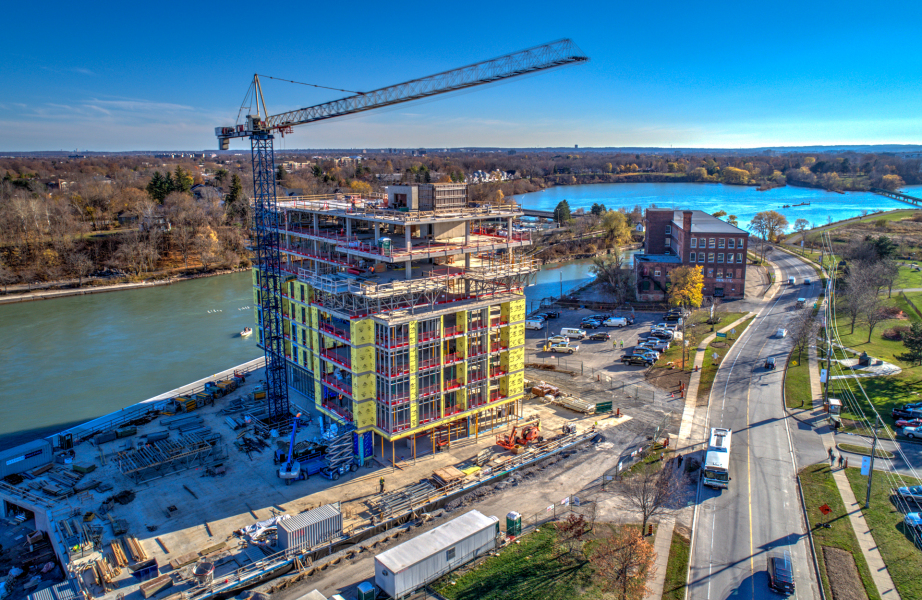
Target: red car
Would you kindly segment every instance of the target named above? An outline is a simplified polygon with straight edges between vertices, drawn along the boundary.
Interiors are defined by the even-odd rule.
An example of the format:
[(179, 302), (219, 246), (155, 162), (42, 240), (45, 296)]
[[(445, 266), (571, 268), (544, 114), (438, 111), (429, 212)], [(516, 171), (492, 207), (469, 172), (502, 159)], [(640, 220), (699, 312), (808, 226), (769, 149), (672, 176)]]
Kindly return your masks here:
[(896, 427), (900, 428), (908, 426), (911, 427), (917, 427), (922, 426), (922, 419), (899, 419), (895, 421)]

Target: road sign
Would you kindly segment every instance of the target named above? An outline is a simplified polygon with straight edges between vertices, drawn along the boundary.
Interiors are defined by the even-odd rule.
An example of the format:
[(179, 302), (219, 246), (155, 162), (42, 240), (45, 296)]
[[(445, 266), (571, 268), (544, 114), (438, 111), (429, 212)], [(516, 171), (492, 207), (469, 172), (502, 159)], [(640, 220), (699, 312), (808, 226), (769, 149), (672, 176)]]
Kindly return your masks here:
[(829, 504), (825, 504), (820, 507), (820, 511), (821, 511), (823, 515), (827, 515), (831, 512), (831, 508), (827, 505)]
[(736, 329), (734, 328), (733, 330), (732, 328), (730, 333), (734, 335), (737, 333)]
[(862, 458), (861, 474), (865, 476), (869, 475), (871, 466), (871, 459), (868, 455)]
[(826, 383), (827, 375), (827, 371), (825, 368), (821, 369), (820, 378), (820, 382), (822, 383)]
[(718, 353), (714, 352), (712, 355), (712, 359), (715, 360), (717, 360), (719, 357)]
[(722, 338), (726, 338), (728, 334), (724, 333), (718, 332), (716, 333), (716, 337)]

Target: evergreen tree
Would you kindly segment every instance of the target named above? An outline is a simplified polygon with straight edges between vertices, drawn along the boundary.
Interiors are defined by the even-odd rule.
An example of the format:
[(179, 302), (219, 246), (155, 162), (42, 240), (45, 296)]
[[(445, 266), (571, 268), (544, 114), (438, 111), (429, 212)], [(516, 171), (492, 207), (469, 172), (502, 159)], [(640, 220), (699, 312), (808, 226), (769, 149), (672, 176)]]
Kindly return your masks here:
[(561, 200), (558, 204), (554, 211), (554, 219), (559, 223), (563, 223), (567, 222), (571, 220), (571, 213), (569, 205), (567, 200)]
[(158, 203), (162, 204), (167, 195), (172, 191), (172, 180), (169, 174), (165, 178), (159, 171), (155, 171), (151, 179), (146, 188), (146, 190), (151, 198)]
[(194, 180), (190, 173), (184, 170), (181, 166), (177, 165), (173, 181), (173, 187), (172, 191), (183, 192), (181, 193), (189, 192), (194, 182)]
[(903, 344), (906, 349), (904, 354), (897, 356), (898, 359), (912, 363), (916, 365), (922, 364), (922, 323), (917, 322), (912, 323), (910, 331), (904, 335)]
[(232, 177), (230, 191), (225, 198), (225, 211), (230, 218), (236, 218), (244, 222), (248, 219), (249, 211), (249, 204), (244, 194), (241, 180), (238, 174), (235, 173)]

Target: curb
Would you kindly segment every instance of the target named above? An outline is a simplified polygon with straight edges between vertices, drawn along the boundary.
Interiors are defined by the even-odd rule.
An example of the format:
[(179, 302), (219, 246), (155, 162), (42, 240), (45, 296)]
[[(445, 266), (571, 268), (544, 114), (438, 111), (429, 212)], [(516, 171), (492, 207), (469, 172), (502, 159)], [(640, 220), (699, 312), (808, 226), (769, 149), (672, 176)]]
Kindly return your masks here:
[[(870, 457), (870, 453), (864, 454), (857, 452), (849, 450), (842, 449), (838, 442), (834, 445), (840, 452), (857, 455), (858, 456), (866, 456)], [(876, 459), (887, 460), (893, 460), (897, 456), (888, 450), (883, 451), (887, 452), (893, 456), (885, 456), (875, 457)], [(868, 451), (872, 450), (869, 446)], [(880, 449), (877, 450), (880, 451)]]

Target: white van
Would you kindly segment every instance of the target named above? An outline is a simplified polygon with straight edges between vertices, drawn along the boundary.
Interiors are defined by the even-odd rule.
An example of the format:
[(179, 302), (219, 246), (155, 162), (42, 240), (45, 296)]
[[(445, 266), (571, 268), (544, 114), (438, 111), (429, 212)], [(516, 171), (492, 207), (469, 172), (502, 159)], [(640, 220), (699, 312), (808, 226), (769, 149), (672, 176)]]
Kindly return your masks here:
[(790, 276), (788, 280), (788, 282), (791, 286), (792, 285), (796, 284), (796, 279), (794, 276)]
[(546, 325), (544, 321), (536, 320), (525, 320), (525, 329), (538, 330), (544, 329), (545, 325)]
[(624, 327), (628, 325), (627, 319), (623, 317), (611, 317), (603, 321), (602, 325), (608, 327)]
[(562, 328), (560, 334), (568, 338), (581, 339), (585, 338), (587, 335), (586, 331), (576, 328)]

